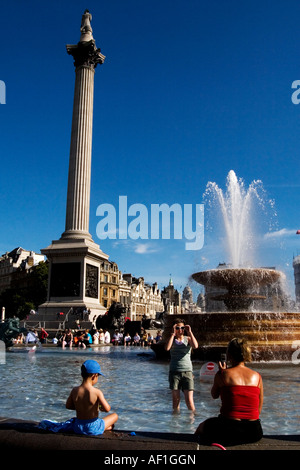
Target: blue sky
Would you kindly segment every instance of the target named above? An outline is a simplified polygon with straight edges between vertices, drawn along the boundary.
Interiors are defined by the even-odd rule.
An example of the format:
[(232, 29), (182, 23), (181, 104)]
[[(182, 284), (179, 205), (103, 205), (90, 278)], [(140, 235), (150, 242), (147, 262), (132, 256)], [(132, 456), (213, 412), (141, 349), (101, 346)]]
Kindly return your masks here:
[(187, 283), (191, 273), (228, 261), (222, 245), (222, 230), (205, 230), (203, 249), (196, 251), (185, 250), (185, 240), (99, 240), (95, 231), (100, 218), (96, 216), (97, 207), (105, 202), (118, 207), (119, 196), (127, 196), (129, 205), (139, 202), (150, 210), (151, 204), (202, 204), (207, 181), (214, 181), (225, 189), (227, 173), (232, 170), (248, 185), (254, 180), (262, 180), (268, 198), (275, 201), (277, 217), (261, 228), (258, 264), (283, 269), (290, 281), (293, 295), (293, 256), (300, 253), (300, 240), (295, 233), (300, 227), (299, 213), (300, 105), (292, 104), (292, 83), (300, 78), (300, 31), (299, 27), (300, 3), (295, 0), (246, 0), (242, 2), (234, 0), (144, 0), (58, 1), (43, 3), (31, 0), (11, 2), (2, 7), (1, 56), (0, 78), (6, 86), (6, 105), (0, 104), (1, 154), (0, 252), (4, 253), (18, 246), (38, 252), (60, 237), (65, 225), (67, 180), (74, 82), (75, 77), (72, 57), (68, 56), (65, 45), (79, 42), (81, 16), (87, 7), (91, 12), (94, 38), (106, 58), (104, 65), (96, 68), (95, 83), (90, 230), (95, 242), (118, 264), (121, 271), (144, 277), (147, 282), (157, 281), (161, 288), (169, 282), (170, 273), (176, 287), (181, 290)]

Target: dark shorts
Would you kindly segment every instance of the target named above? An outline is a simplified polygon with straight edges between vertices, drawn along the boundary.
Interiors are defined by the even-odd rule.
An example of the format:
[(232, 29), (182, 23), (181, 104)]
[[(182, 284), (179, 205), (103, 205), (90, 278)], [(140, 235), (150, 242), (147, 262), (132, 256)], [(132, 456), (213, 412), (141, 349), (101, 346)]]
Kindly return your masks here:
[(202, 440), (207, 443), (217, 443), (225, 445), (234, 445), (255, 442), (259, 441), (263, 436), (263, 432), (260, 420), (237, 420), (229, 419), (220, 415), (217, 417), (209, 418), (204, 422), (203, 433), (201, 437)]
[(169, 379), (170, 389), (173, 390), (186, 390), (190, 391), (194, 390), (194, 379), (193, 372), (189, 371), (185, 372), (170, 371), (169, 374)]

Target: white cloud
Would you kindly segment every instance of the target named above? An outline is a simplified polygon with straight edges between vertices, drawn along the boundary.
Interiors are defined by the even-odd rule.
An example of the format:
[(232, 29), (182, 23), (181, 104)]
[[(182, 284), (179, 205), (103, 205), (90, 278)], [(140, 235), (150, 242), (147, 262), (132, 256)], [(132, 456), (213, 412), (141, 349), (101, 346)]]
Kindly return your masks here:
[(289, 236), (296, 235), (296, 229), (289, 229), (283, 228), (283, 229), (273, 232), (266, 233), (264, 236), (264, 239), (271, 239), (284, 237)]
[(138, 243), (134, 249), (135, 253), (140, 254), (147, 254), (152, 253), (158, 251), (152, 247), (149, 243)]

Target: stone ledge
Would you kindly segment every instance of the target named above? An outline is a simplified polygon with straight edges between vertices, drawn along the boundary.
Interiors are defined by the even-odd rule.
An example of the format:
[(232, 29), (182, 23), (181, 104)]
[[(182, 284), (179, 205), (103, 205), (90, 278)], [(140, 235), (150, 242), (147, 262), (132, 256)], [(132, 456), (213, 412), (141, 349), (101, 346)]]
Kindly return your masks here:
[[(121, 452), (152, 451), (192, 452), (206, 450), (221, 450), (217, 447), (198, 444), (196, 437), (192, 434), (167, 433), (151, 432), (136, 432), (132, 434), (131, 431), (117, 430), (106, 432), (100, 436), (85, 436), (73, 434), (61, 433), (57, 434), (37, 429), (37, 423), (33, 421), (26, 421), (4, 417), (0, 419), (0, 446), (1, 450), (6, 449), (39, 450), (95, 450)], [(250, 444), (231, 446), (226, 449), (232, 451), (238, 450), (239, 451), (262, 450), (266, 451), (281, 450), (300, 450), (300, 435), (274, 435), (269, 436), (264, 436), (259, 442)]]

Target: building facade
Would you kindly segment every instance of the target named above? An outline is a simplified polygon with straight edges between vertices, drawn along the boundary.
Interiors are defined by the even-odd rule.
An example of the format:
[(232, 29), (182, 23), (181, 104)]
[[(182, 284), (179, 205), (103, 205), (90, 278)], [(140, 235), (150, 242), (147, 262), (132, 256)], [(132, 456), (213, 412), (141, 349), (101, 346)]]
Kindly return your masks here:
[(160, 313), (164, 311), (164, 306), (162, 300), (161, 292), (156, 283), (151, 285), (146, 283), (145, 282), (143, 277), (136, 278), (130, 274), (123, 274), (119, 286), (119, 300), (122, 306), (126, 308), (126, 315), (133, 321), (141, 321), (146, 318), (149, 319), (156, 319), (157, 313)]
[(0, 257), (0, 293), (11, 287), (16, 277), (20, 271), (27, 272), (34, 266), (43, 261), (45, 261), (45, 256), (35, 253), (36, 252), (26, 250), (21, 247), (18, 247), (11, 251), (12, 252), (7, 252)]
[(113, 303), (119, 301), (119, 272), (118, 265), (114, 262), (106, 260), (101, 264), (100, 277), (100, 304), (104, 306), (108, 310)]
[(296, 303), (299, 304), (300, 302), (300, 255), (299, 255), (295, 257), (294, 256), (293, 263), (294, 273), (295, 291)]
[(177, 289), (174, 287), (172, 279), (170, 279), (169, 284), (169, 285), (165, 287), (162, 291), (162, 297), (164, 308), (164, 312), (168, 314), (180, 315), (182, 313), (181, 302), (181, 296)]
[(187, 285), (184, 289), (182, 294), (181, 307), (181, 312), (184, 313), (201, 313), (202, 309), (200, 303), (198, 303), (199, 297), (196, 304), (193, 300), (193, 293), (191, 287)]

